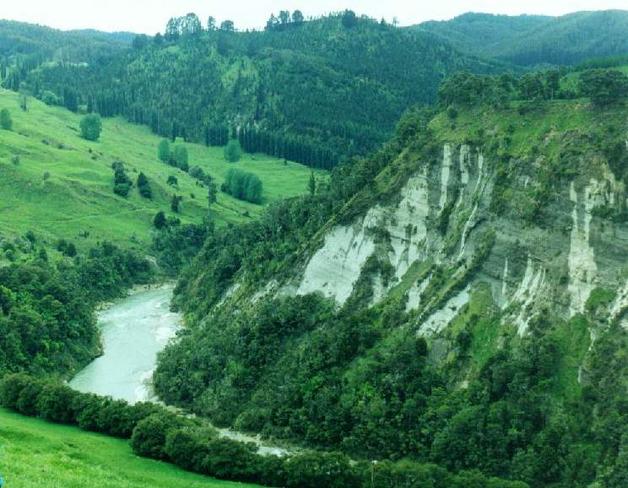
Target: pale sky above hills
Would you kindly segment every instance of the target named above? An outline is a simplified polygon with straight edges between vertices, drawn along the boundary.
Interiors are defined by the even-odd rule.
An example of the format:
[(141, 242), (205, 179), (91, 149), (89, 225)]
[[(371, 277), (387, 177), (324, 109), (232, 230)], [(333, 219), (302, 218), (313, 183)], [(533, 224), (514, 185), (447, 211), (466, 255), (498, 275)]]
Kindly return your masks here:
[(359, 13), (378, 18), (385, 18), (391, 22), (396, 17), (401, 25), (410, 25), (429, 20), (444, 20), (469, 11), (516, 15), (525, 13), (530, 14), (558, 15), (581, 10), (628, 9), (628, 0), (442, 0), (437, 2), (421, 0), (254, 0), (245, 1), (203, 0), (20, 0), (16, 1), (0, 0), (0, 18), (36, 23), (63, 29), (93, 28), (108, 31), (128, 31), (152, 34), (162, 30), (170, 17), (195, 12), (204, 22), (210, 14), (220, 21), (227, 19), (235, 21), (237, 29), (262, 28), (270, 14), (282, 10), (301, 9), (305, 16), (316, 16), (349, 8)]

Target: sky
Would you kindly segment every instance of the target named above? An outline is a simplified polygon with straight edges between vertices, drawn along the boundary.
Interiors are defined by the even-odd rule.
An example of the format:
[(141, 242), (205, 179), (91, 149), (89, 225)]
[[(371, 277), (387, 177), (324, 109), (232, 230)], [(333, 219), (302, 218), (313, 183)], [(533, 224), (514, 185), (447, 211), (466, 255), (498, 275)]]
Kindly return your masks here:
[(316, 16), (349, 8), (360, 14), (392, 21), (395, 17), (401, 25), (410, 25), (429, 20), (446, 20), (469, 11), (511, 15), (530, 14), (560, 15), (571, 12), (582, 10), (628, 9), (628, 0), (397, 0), (230, 0), (0, 0), (0, 18), (36, 23), (66, 30), (73, 29), (91, 28), (107, 31), (127, 31), (150, 34), (162, 31), (169, 17), (195, 12), (204, 22), (210, 15), (221, 21), (227, 19), (234, 20), (237, 29), (263, 28), (271, 12), (300, 9), (306, 17)]

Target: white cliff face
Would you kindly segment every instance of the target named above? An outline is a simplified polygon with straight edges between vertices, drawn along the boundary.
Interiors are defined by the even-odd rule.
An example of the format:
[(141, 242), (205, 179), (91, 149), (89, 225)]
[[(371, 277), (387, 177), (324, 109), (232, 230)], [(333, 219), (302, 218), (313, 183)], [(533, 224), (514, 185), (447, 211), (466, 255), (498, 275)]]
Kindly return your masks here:
[(586, 186), (582, 195), (577, 192), (572, 181), (570, 189), (570, 198), (574, 205), (572, 213), (572, 225), (569, 257), (568, 255), (569, 277), (568, 290), (571, 296), (570, 309), (572, 315), (583, 312), (587, 300), (591, 292), (595, 287), (594, 283), (597, 273), (594, 250), (590, 244), (590, 227), (592, 219), (592, 211), (596, 204), (599, 188), (598, 182), (592, 178), (590, 185)]
[(429, 284), (431, 280), (433, 275), (431, 273), (427, 278), (422, 281), (414, 283), (412, 287), (408, 291), (408, 298), (406, 304), (406, 312), (409, 312), (413, 310), (418, 310), (421, 303), (422, 294), (425, 290)]
[(620, 324), (624, 329), (628, 330), (628, 280), (626, 280), (623, 287), (618, 290), (617, 296), (615, 300), (612, 304), (610, 310), (610, 316), (611, 322), (619, 318), (620, 320)]
[(528, 257), (525, 273), (522, 280), (510, 299), (505, 305), (508, 306), (515, 304), (519, 306), (518, 313), (513, 317), (517, 330), (518, 336), (523, 336), (527, 332), (532, 315), (531, 310), (534, 306), (543, 301), (547, 292), (546, 281), (546, 269), (541, 265), (534, 266), (531, 258)]
[(335, 228), (326, 236), (324, 245), (312, 258), (308, 264), (297, 292), (298, 296), (321, 291), (326, 296), (335, 299), (339, 304), (343, 304), (349, 297), (365, 263), (375, 250), (375, 243), (373, 237), (369, 235), (367, 231), (369, 224), (376, 220), (375, 212), (371, 211), (360, 222), (352, 226), (339, 226)]
[[(320, 291), (326, 296), (335, 299), (340, 305), (344, 304), (351, 294), (363, 267), (369, 257), (375, 253), (376, 245), (372, 230), (377, 229), (385, 229), (390, 237), (390, 247), (388, 257), (395, 270), (395, 279), (400, 279), (412, 264), (423, 256), (425, 241), (427, 234), (427, 217), (429, 213), (427, 174), (421, 173), (409, 179), (401, 192), (401, 201), (395, 206), (377, 206), (371, 209), (364, 218), (353, 225), (336, 227), (327, 235), (324, 246), (315, 253), (307, 265), (297, 293), (301, 295)], [(376, 278), (374, 296), (375, 302), (384, 297), (387, 290), (381, 281)]]
[(443, 152), (443, 160), (441, 168), (440, 187), (439, 211), (443, 210), (447, 202), (449, 182), (453, 163), (453, 148), (451, 144), (445, 144)]
[(418, 331), (418, 336), (431, 336), (445, 329), (460, 312), (463, 306), (469, 302), (470, 298), (470, 286), (468, 286), (449, 299), (442, 308), (431, 314), (427, 319), (422, 322)]

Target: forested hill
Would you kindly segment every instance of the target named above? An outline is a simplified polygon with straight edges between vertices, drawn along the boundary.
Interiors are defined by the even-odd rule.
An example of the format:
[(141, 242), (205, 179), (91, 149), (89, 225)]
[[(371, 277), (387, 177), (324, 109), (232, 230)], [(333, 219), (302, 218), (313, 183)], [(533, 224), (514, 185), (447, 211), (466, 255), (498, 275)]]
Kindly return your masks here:
[(13, 57), (17, 56), (33, 55), (42, 60), (51, 60), (76, 62), (89, 60), (93, 57), (123, 49), (131, 45), (134, 35), (129, 33), (110, 33), (93, 30), (62, 31), (43, 26), (0, 19), (0, 58), (7, 67), (10, 62), (18, 61)]
[(289, 17), (258, 32), (237, 32), (228, 21), (219, 28), (202, 26), (194, 15), (171, 20), (164, 36), (136, 38), (132, 49), (84, 63), (44, 63), (26, 74), (9, 69), (4, 84), (11, 89), (26, 88), (38, 97), (45, 91), (54, 92), (72, 111), (83, 105), (106, 116), (122, 114), (132, 121), (147, 124), (156, 132), (165, 136), (175, 135), (212, 144), (223, 144), (230, 130), (240, 129), (245, 149), (262, 151), (317, 166), (332, 166), (343, 156), (370, 151), (386, 139), (401, 114), (411, 105), (433, 102), (440, 80), (455, 71), (492, 72), (496, 65), (459, 53), (447, 43), (428, 33), (410, 31), (356, 16), (351, 12), (307, 22)]
[(537, 16), (510, 16), (474, 13), (465, 14), (448, 21), (439, 22), (435, 21), (425, 22), (415, 27), (418, 31), (434, 33), (464, 52), (526, 66), (542, 64), (569, 65), (578, 63), (591, 58), (628, 54), (628, 10), (608, 10), (610, 11), (578, 12), (559, 17)]

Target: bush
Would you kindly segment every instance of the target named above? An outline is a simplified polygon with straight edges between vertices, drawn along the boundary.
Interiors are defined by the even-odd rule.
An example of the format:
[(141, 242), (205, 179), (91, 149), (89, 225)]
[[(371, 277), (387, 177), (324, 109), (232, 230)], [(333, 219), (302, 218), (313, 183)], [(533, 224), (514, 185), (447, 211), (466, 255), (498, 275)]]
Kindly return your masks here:
[(347, 456), (339, 453), (308, 453), (294, 456), (290, 458), (285, 462), (286, 477), (286, 486), (298, 488), (317, 488), (321, 487), (340, 488), (359, 487), (361, 484), (357, 471), (353, 469)]
[(140, 172), (137, 179), (137, 185), (140, 195), (145, 198), (150, 199), (152, 198), (152, 190), (148, 179), (143, 172)]
[(47, 90), (42, 93), (41, 98), (42, 102), (46, 104), (46, 105), (53, 106), (60, 105), (61, 101), (59, 97), (54, 93), (50, 91)]
[(84, 139), (91, 141), (96, 141), (99, 139), (102, 129), (102, 124), (100, 116), (96, 114), (91, 114), (84, 116), (80, 123), (81, 135)]
[(160, 143), (158, 147), (158, 157), (161, 161), (165, 163), (169, 163), (171, 158), (170, 144), (168, 140), (167, 139), (163, 139)]
[(12, 120), (11, 115), (9, 110), (5, 108), (0, 111), (0, 128), (4, 129), (5, 130), (12, 130)]
[(75, 413), (72, 407), (74, 395), (77, 393), (68, 386), (57, 384), (46, 384), (43, 388), (37, 399), (37, 404), (36, 408), (38, 415), (47, 420), (60, 423), (71, 424), (76, 422)]
[(231, 162), (236, 162), (240, 160), (242, 153), (242, 149), (240, 143), (237, 139), (231, 139), (227, 144), (224, 149), (224, 157), (226, 161)]
[(159, 211), (155, 216), (153, 220), (153, 224), (156, 229), (160, 230), (166, 227), (167, 225), (167, 219), (164, 212), (163, 211)]
[(262, 201), (263, 186), (261, 181), (255, 174), (232, 168), (227, 173), (221, 189), (225, 192), (236, 198), (258, 204)]
[(139, 455), (161, 460), (168, 458), (165, 451), (166, 438), (170, 430), (174, 430), (180, 425), (177, 415), (161, 412), (150, 415), (138, 422), (133, 431), (131, 438), (131, 445), (135, 453)]
[(172, 153), (171, 161), (172, 165), (173, 165), (186, 172), (189, 170), (188, 156), (188, 152), (186, 146), (176, 145)]

